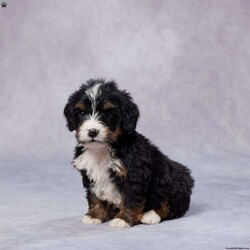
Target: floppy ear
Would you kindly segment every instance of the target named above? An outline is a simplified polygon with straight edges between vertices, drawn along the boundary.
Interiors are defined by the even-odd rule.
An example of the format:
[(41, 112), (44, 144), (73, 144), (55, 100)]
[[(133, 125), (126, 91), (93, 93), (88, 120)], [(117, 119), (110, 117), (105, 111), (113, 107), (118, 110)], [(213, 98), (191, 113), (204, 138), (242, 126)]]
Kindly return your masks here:
[(70, 95), (68, 99), (68, 103), (66, 105), (64, 109), (64, 115), (66, 118), (67, 122), (67, 126), (68, 128), (71, 132), (77, 128), (77, 121), (75, 115), (75, 106), (80, 98), (84, 94), (87, 87), (87, 85), (86, 84), (82, 84), (79, 89), (80, 90), (75, 91), (72, 95)]
[(127, 92), (123, 91), (122, 90), (122, 95), (123, 97), (121, 101), (121, 127), (122, 131), (129, 133), (132, 133), (136, 128), (137, 123), (139, 116), (139, 111), (137, 105), (134, 103), (132, 98), (131, 97)]
[(68, 128), (71, 132), (76, 129), (75, 125), (74, 116), (74, 112), (72, 106), (70, 102), (68, 102), (65, 107), (64, 110), (64, 115), (67, 121), (67, 126)]

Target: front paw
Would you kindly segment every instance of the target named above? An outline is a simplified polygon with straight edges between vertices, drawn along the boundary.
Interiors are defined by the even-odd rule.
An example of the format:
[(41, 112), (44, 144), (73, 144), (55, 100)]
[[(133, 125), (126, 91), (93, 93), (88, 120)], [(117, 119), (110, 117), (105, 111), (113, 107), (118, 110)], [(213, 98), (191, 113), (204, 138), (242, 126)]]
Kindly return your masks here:
[(102, 222), (100, 219), (94, 218), (88, 215), (84, 215), (82, 219), (82, 223), (87, 224), (101, 224)]
[(112, 227), (117, 228), (127, 228), (131, 226), (124, 220), (119, 218), (116, 218), (112, 220), (109, 225)]
[(141, 219), (141, 222), (144, 224), (158, 224), (161, 220), (160, 216), (153, 210), (151, 210), (149, 211), (144, 213)]

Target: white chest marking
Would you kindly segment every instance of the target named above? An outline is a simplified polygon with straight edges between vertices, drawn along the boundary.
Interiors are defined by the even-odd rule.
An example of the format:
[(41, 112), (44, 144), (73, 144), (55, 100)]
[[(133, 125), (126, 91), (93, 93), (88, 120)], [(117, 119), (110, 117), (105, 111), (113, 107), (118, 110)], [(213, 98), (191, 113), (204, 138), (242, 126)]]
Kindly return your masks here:
[(93, 149), (86, 149), (86, 151), (73, 161), (73, 165), (80, 170), (86, 170), (88, 178), (94, 182), (92, 186), (92, 191), (99, 199), (108, 201), (111, 203), (118, 205), (121, 203), (121, 196), (119, 192), (110, 178), (110, 169), (118, 170), (117, 165), (122, 163), (117, 160), (111, 157), (110, 151), (106, 146), (101, 148)]

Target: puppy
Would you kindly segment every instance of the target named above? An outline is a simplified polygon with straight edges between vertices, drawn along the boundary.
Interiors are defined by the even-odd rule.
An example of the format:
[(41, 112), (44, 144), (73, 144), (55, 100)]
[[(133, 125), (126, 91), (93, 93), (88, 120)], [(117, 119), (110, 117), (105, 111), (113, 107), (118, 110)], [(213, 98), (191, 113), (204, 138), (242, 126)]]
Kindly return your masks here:
[(148, 224), (156, 224), (162, 221), (182, 217), (189, 208), (190, 198), (194, 182), (189, 170), (181, 164), (171, 160), (165, 155), (145, 137), (136, 131), (136, 126), (139, 115), (139, 111), (130, 94), (117, 88), (117, 84), (113, 81), (106, 82), (101, 79), (88, 81), (70, 96), (64, 110), (68, 129), (76, 132), (77, 144), (73, 161), (73, 166), (81, 173), (83, 185), (86, 190), (86, 197), (88, 201), (88, 211), (81, 221), (86, 224), (99, 224), (111, 220), (110, 225), (114, 227), (125, 228), (141, 223)]

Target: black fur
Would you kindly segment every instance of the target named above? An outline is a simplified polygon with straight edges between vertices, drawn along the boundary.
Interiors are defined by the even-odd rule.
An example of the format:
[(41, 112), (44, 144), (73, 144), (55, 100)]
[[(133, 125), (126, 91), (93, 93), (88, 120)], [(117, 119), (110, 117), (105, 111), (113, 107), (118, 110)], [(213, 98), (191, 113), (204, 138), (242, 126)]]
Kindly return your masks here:
[[(129, 174), (125, 182), (120, 185), (120, 189), (124, 194), (126, 207), (131, 208), (140, 206), (146, 196), (145, 211), (159, 208), (161, 202), (165, 199), (167, 199), (170, 207), (170, 213), (168, 219), (171, 219), (181, 217), (189, 208), (190, 198), (194, 182), (190, 175), (190, 171), (184, 166), (179, 163), (173, 161), (159, 151), (157, 147), (151, 144), (149, 140), (135, 131), (133, 134), (127, 135), (122, 135), (115, 146), (117, 157), (122, 160), (127, 168)], [(119, 177), (117, 182), (120, 183)]]
[[(167, 201), (169, 208), (169, 212), (167, 218), (162, 219), (173, 219), (183, 216), (189, 208), (190, 198), (194, 184), (194, 180), (191, 176), (188, 168), (179, 163), (172, 161), (146, 138), (135, 130), (139, 115), (139, 111), (137, 106), (127, 92), (118, 90), (116, 83), (112, 81), (107, 83), (103, 80), (89, 80), (87, 84), (83, 84), (77, 92), (70, 96), (67, 104), (64, 110), (64, 114), (67, 120), (67, 125), (70, 131), (75, 130), (84, 122), (74, 108), (77, 102), (82, 101), (87, 105), (85, 91), (89, 88), (97, 83), (102, 83), (101, 89), (102, 91), (99, 100), (100, 105), (106, 100), (111, 101), (117, 105), (117, 109), (112, 111), (112, 115), (108, 115), (108, 118), (104, 116), (100, 118), (107, 126), (113, 132), (118, 126), (122, 132), (115, 141), (107, 141), (113, 152), (113, 157), (118, 159), (122, 162), (127, 174), (125, 179), (110, 170), (110, 177), (122, 195), (123, 199), (123, 206), (127, 209), (133, 210), (139, 207), (143, 206), (143, 212), (153, 209), (155, 210), (160, 209), (162, 201)], [(87, 190), (87, 199), (91, 194), (91, 181), (84, 170), (81, 171), (84, 186)], [(84, 153), (84, 146), (78, 145), (75, 149), (75, 158)]]

